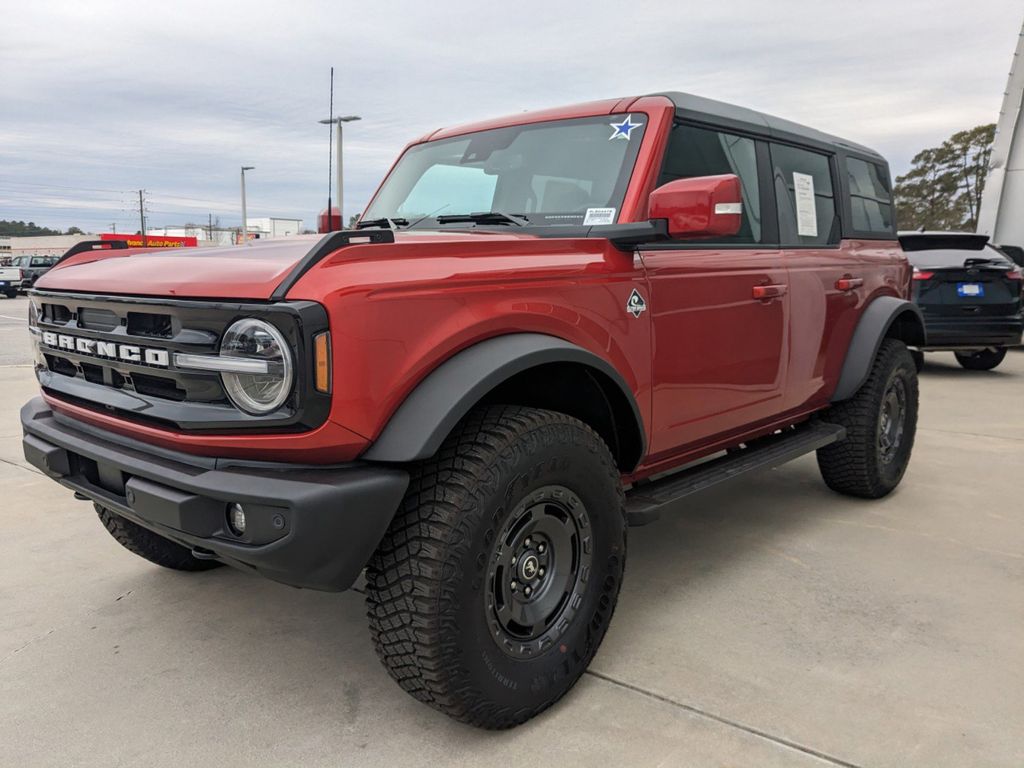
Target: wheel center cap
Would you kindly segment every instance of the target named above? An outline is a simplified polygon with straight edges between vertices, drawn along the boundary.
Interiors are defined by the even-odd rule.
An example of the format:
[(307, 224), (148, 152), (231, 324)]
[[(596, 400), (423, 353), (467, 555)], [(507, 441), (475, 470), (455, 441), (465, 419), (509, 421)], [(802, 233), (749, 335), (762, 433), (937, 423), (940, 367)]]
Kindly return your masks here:
[(520, 560), (520, 572), (522, 580), (527, 581), (531, 581), (538, 575), (539, 567), (539, 561), (536, 555), (530, 554)]

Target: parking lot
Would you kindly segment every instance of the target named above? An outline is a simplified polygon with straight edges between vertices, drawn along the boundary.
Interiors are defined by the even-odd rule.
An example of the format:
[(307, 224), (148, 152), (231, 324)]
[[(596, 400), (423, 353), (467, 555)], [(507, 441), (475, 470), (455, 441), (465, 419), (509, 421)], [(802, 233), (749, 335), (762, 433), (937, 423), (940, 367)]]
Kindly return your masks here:
[(1021, 507), (1024, 458), (1024, 350), (1014, 350), (996, 372), (963, 371), (948, 353), (930, 355), (921, 379), (921, 418), (911, 470), (896, 494), (877, 503), (833, 495), (820, 481), (813, 456), (698, 496), (654, 525), (631, 530), (626, 581), (609, 635), (588, 674), (554, 710), (511, 732), (488, 733), (457, 724), (408, 698), (378, 665), (369, 641), (361, 593), (328, 594), (290, 589), (225, 568), (194, 575), (162, 570), (124, 551), (102, 528), (89, 506), (24, 464), (17, 410), (35, 391), (21, 299), (0, 301), (0, 472), (6, 500), (0, 518), (0, 765), (210, 765), (698, 766), (1018, 766), (1024, 763), (1024, 531)]

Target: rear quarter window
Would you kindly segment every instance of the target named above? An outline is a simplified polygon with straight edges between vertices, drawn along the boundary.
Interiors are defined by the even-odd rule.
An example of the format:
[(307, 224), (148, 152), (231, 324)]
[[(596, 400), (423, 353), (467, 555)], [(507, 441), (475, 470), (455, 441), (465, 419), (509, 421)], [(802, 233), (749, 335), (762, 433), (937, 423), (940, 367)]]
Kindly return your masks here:
[(894, 227), (892, 197), (887, 174), (882, 166), (856, 158), (846, 158), (846, 168), (850, 193), (851, 211), (851, 223), (854, 230), (881, 234), (892, 234)]

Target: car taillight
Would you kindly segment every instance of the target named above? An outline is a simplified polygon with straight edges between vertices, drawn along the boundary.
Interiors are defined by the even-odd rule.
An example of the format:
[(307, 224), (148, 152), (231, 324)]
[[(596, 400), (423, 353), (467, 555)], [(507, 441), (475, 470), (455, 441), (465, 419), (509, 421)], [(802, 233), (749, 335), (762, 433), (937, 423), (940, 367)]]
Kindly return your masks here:
[(914, 267), (913, 274), (913, 280), (922, 280), (922, 281), (931, 279), (935, 273), (932, 271), (921, 271)]
[(1018, 269), (1013, 269), (1005, 273), (1005, 278), (1009, 281), (1017, 281), (1019, 284), (1020, 294), (1023, 299), (1024, 297), (1024, 274)]
[(24, 278), (24, 270), (20, 269), (18, 270), (19, 276), (19, 280), (23, 280)]

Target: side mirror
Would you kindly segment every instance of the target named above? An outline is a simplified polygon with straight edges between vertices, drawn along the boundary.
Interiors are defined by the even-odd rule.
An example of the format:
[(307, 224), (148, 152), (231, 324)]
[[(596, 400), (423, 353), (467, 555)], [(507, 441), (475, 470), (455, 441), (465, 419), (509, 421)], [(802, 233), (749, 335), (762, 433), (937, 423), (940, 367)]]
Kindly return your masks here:
[(738, 233), (742, 223), (742, 188), (738, 177), (733, 174), (679, 179), (668, 183), (652, 191), (649, 197), (649, 218), (667, 220), (669, 236), (673, 238), (724, 237), (733, 236)]

